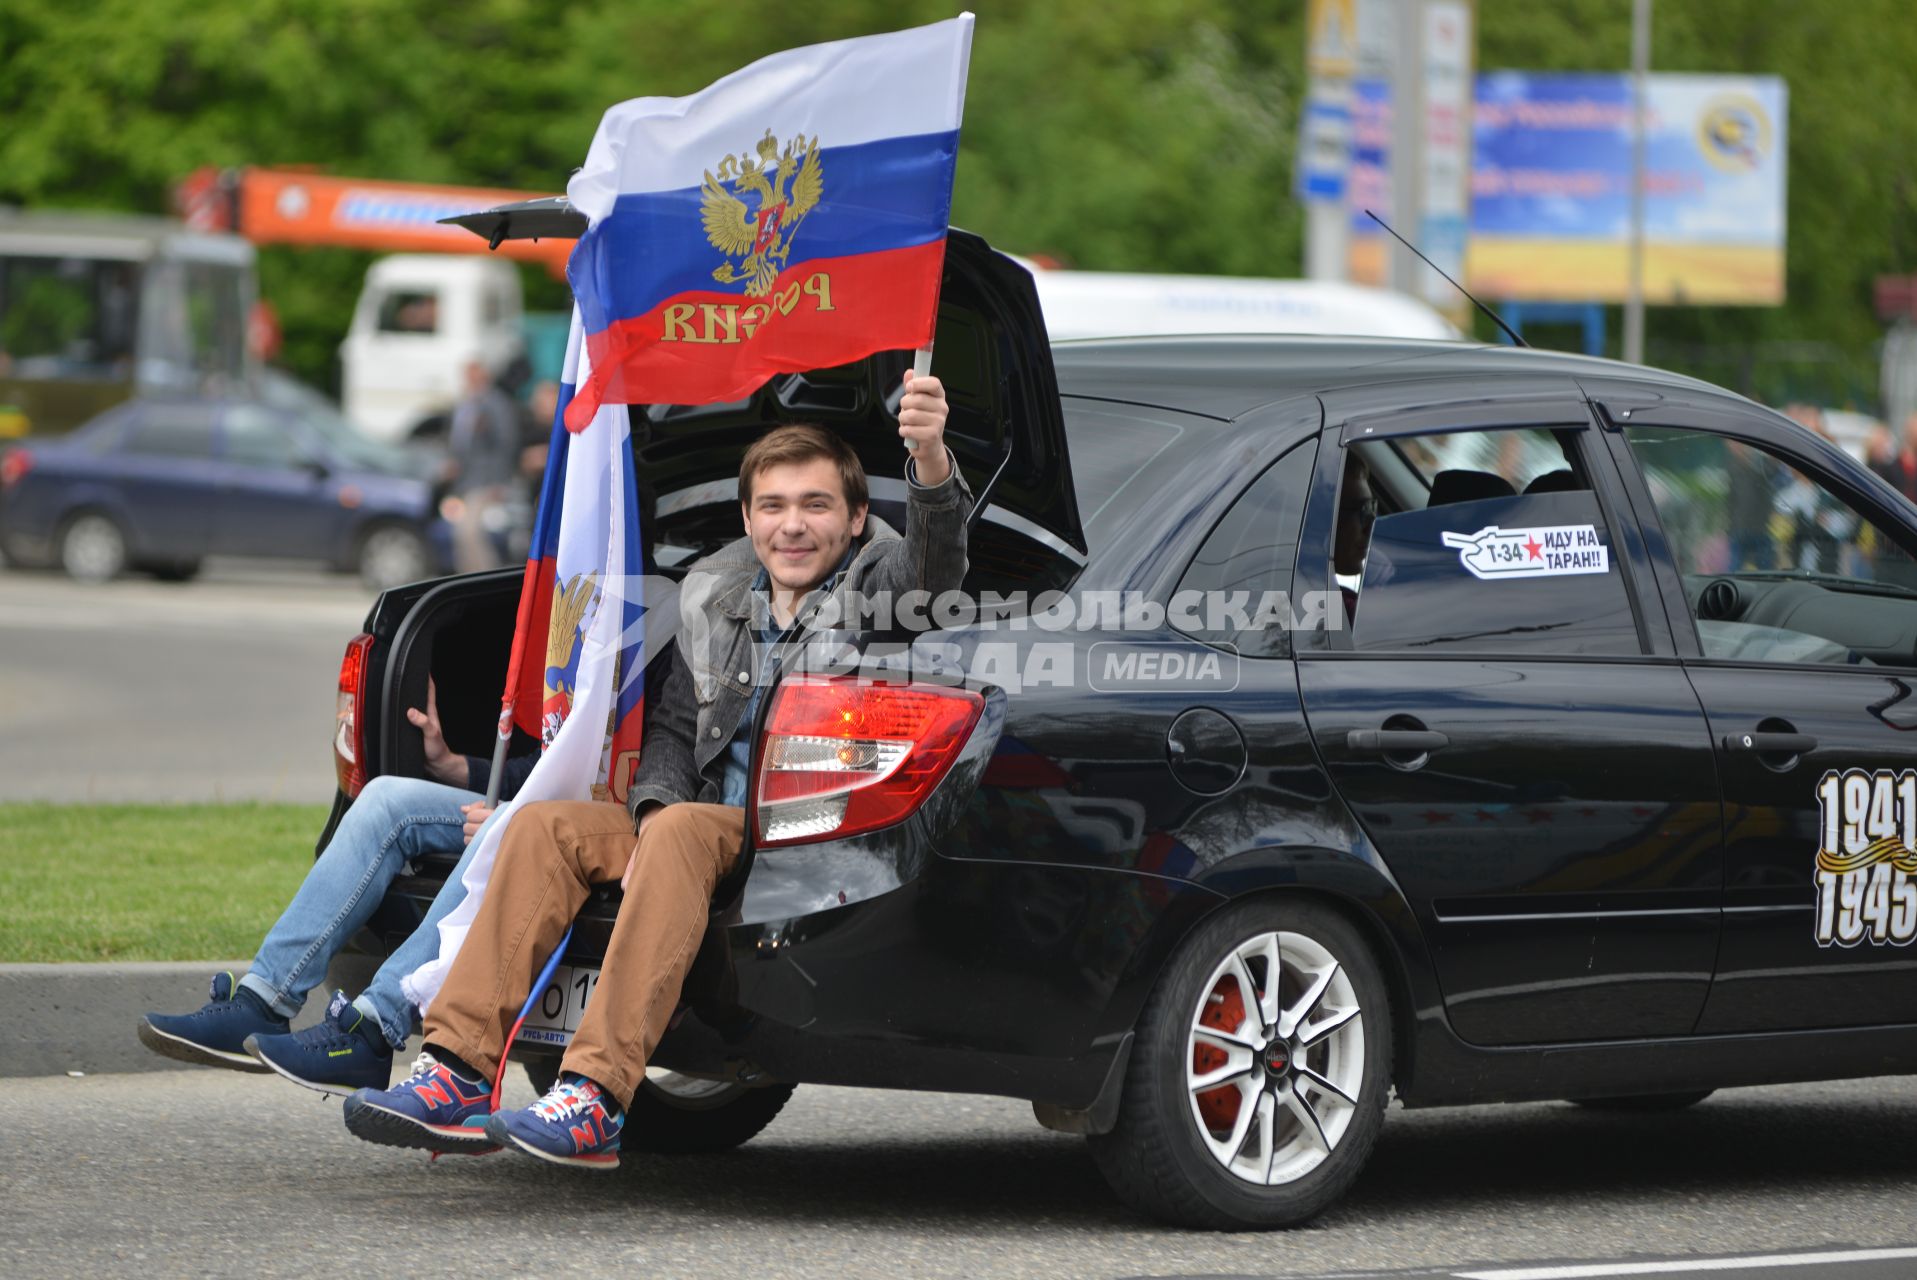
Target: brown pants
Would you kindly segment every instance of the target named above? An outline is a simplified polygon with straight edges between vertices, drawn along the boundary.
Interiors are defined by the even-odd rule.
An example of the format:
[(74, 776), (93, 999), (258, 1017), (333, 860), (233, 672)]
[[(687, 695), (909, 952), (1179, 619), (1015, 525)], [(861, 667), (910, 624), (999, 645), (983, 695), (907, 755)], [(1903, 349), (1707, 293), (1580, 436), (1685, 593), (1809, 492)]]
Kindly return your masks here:
[[(493, 1078), (509, 1031), (536, 975), (585, 901), (591, 886), (619, 881), (636, 849), (631, 819), (623, 806), (614, 803), (549, 802), (524, 805), (507, 827), (480, 910), (424, 1023), (425, 1042), (446, 1049)], [(707, 925), (710, 899), (718, 880), (735, 862), (743, 844), (744, 810), (729, 806), (681, 802), (652, 812), (636, 850), (637, 864), (618, 914), (601, 974), (561, 1068), (588, 1077), (627, 1106), (643, 1079), (648, 1059), (662, 1037)]]

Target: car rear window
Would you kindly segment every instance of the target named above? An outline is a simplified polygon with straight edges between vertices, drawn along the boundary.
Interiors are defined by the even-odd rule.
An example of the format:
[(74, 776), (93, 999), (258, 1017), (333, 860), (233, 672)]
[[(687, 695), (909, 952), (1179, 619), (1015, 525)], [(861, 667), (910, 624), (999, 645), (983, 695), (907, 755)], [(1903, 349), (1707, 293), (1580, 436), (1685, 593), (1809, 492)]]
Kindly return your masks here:
[(1138, 502), (1157, 491), (1155, 476), (1162, 468), (1155, 467), (1180, 441), (1199, 433), (1215, 432), (1223, 423), (1141, 406), (1068, 398), (1063, 399), (1065, 425), (1076, 499), (1082, 523), (1091, 546), (1100, 545), (1100, 534), (1120, 517), (1130, 502)]

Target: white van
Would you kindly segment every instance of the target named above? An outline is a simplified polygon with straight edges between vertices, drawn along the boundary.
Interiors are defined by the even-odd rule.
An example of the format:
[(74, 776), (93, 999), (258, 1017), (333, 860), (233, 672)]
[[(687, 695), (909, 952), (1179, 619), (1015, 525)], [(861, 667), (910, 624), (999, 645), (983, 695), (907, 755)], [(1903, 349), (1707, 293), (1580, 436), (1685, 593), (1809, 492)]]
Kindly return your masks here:
[(1033, 274), (1049, 334), (1054, 341), (1083, 338), (1235, 333), (1282, 333), (1457, 340), (1463, 335), (1441, 313), (1422, 301), (1397, 291), (1342, 283), (1281, 279), (1144, 274), (1050, 269), (1025, 261)]
[(463, 369), (475, 357), (497, 372), (523, 351), (521, 284), (517, 268), (507, 260), (476, 256), (419, 254), (386, 256), (369, 269), (348, 335), (342, 345), (342, 402), (346, 415), (368, 435), (388, 441), (406, 440), (424, 420), (451, 409), (463, 390)]

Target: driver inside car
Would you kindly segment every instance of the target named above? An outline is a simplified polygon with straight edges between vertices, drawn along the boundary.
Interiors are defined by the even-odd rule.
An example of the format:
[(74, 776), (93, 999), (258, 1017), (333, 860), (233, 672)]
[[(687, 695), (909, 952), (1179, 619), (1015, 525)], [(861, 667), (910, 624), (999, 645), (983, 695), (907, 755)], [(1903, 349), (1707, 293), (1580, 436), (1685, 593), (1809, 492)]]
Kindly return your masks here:
[[(549, 802), (524, 806), (507, 828), (477, 917), (423, 1023), (424, 1047), (407, 1079), (389, 1089), (357, 1091), (343, 1107), (347, 1129), (367, 1141), (439, 1152), (484, 1152), (502, 1147), (566, 1166), (615, 1168), (626, 1111), (671, 1017), (707, 924), (711, 894), (742, 851), (754, 712), (775, 668), (763, 663), (754, 681), (750, 653), (809, 630), (810, 616), (824, 600), (957, 590), (966, 572), (966, 521), (973, 499), (943, 442), (948, 405), (939, 380), (907, 374), (898, 432), (912, 450), (904, 536), (868, 512), (867, 475), (849, 443), (818, 425), (786, 425), (768, 432), (745, 453), (738, 486), (746, 535), (692, 567), (682, 606), (690, 609), (692, 574), (708, 575), (702, 616), (685, 618), (660, 695), (647, 698), (643, 754), (625, 806), (609, 802)], [(490, 1094), (514, 1016), (593, 887), (618, 882), (625, 891), (595, 990), (550, 1091), (529, 1109), (493, 1113)], [(695, 692), (694, 673), (712, 686)], [(769, 619), (753, 636), (751, 618)]]

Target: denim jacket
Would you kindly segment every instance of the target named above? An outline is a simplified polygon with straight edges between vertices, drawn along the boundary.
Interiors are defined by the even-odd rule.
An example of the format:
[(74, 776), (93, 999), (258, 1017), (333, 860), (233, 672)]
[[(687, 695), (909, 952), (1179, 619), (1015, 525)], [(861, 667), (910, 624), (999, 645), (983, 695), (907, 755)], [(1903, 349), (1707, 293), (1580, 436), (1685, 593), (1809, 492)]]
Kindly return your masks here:
[[(691, 566), (680, 589), (678, 632), (662, 687), (648, 699), (641, 756), (626, 800), (636, 823), (641, 806), (682, 802), (720, 803), (728, 745), (750, 699), (755, 674), (751, 585), (761, 566), (748, 537), (742, 537)], [(959, 588), (967, 570), (966, 520), (973, 506), (972, 494), (955, 466), (946, 481), (930, 487), (917, 484), (909, 461), (907, 515), (903, 535), (871, 512), (832, 598), (922, 590), (934, 594)], [(798, 621), (808, 627), (827, 597), (816, 591), (799, 606)]]

